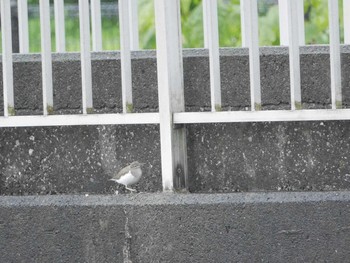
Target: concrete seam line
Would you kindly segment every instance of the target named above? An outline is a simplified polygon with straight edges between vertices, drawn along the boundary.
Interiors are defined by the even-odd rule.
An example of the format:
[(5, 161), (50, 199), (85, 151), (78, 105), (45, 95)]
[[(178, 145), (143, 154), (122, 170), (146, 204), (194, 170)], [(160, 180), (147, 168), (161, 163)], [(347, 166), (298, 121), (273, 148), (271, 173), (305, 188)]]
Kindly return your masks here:
[(27, 207), (54, 206), (58, 207), (65, 206), (122, 206), (129, 205), (134, 206), (157, 205), (166, 205), (170, 204), (174, 205), (221, 204), (243, 203), (247, 204), (254, 203), (303, 203), (326, 202), (350, 202), (350, 192), (343, 191), (341, 192), (280, 192), (258, 193), (238, 193), (216, 194), (190, 194), (186, 195), (182, 194), (151, 194), (115, 196), (99, 195), (84, 196), (74, 195), (50, 196), (4, 196), (0, 198), (0, 207)]

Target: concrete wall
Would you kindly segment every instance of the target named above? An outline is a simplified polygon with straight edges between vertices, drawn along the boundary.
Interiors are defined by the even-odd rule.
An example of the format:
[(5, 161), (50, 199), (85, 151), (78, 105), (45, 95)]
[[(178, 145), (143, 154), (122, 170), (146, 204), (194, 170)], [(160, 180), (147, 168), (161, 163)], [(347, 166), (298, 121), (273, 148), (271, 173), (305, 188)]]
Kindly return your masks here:
[(157, 262), (346, 262), (349, 258), (350, 236), (350, 195), (347, 191), (337, 193), (282, 193), (258, 194), (246, 193), (218, 195), (195, 194), (185, 195), (148, 194), (121, 196), (53, 196), (31, 197), (0, 197), (0, 262), (9, 262)]
[[(302, 95), (304, 108), (328, 108), (330, 103), (330, 74), (329, 51), (327, 46), (309, 46), (301, 48), (301, 61)], [(267, 47), (261, 49), (261, 70), (262, 102), (265, 109), (274, 109), (289, 108), (289, 72), (288, 49), (283, 47)], [(221, 49), (221, 68), (223, 107), (227, 110), (245, 109), (250, 106), (249, 83), (249, 70), (248, 49), (234, 48)], [(94, 105), (95, 111), (112, 112), (121, 112), (121, 104), (120, 56), (118, 52), (92, 53), (93, 89)], [(41, 82), (41, 60), (39, 54), (14, 54), (15, 104), (18, 114), (41, 113), (42, 107)], [(62, 111), (71, 112), (79, 112), (81, 105), (81, 86), (80, 55), (75, 53), (68, 53), (64, 54), (53, 54), (54, 104), (54, 108), (58, 113)], [(184, 77), (186, 106), (187, 110), (196, 111), (210, 110), (210, 96), (208, 59), (206, 50), (184, 50)], [(133, 86), (134, 102), (136, 111), (155, 111), (158, 107), (158, 100), (155, 51), (137, 51), (132, 53)], [(349, 74), (350, 46), (342, 46), (342, 75), (344, 103), (348, 105), (350, 98), (350, 78)], [(3, 109), (2, 91), (0, 96), (0, 110)]]
[[(349, 257), (350, 237), (350, 193), (342, 190), (350, 190), (350, 169), (348, 163), (350, 159), (349, 125), (347, 121), (325, 122), (300, 122), (213, 124), (187, 125), (189, 176), (190, 190), (194, 194), (165, 194), (149, 193), (130, 195), (111, 195), (117, 190), (124, 192), (123, 188), (108, 180), (121, 167), (134, 160), (145, 162), (144, 176), (136, 187), (143, 192), (161, 192), (159, 127), (154, 125), (94, 126), (66, 127), (0, 128), (0, 262), (260, 262), (345, 262)], [(327, 47), (308, 47), (301, 50), (303, 108), (328, 108), (330, 103), (329, 56)], [(261, 52), (261, 72), (264, 109), (289, 109), (289, 78), (287, 48), (263, 48)], [(225, 110), (249, 110), (249, 79), (247, 49), (222, 49), (221, 54), (223, 104)], [(118, 53), (93, 54), (94, 107), (96, 112), (121, 112), (120, 63)], [(54, 92), (55, 114), (81, 112), (80, 60), (77, 54), (53, 55)], [(42, 114), (40, 55), (14, 55), (14, 61), (16, 106), (17, 114)], [(202, 50), (185, 50), (184, 70), (186, 109), (194, 111), (210, 110), (209, 74), (207, 53)], [(136, 112), (158, 111), (155, 51), (133, 52), (133, 88)], [(350, 100), (350, 50), (347, 45), (342, 51), (343, 89), (345, 108)], [(217, 192), (248, 192), (221, 194)], [(41, 195), (37, 196), (13, 196), (9, 195)], [(276, 191), (268, 194), (262, 191)]]
[[(350, 158), (349, 129), (348, 122), (331, 122), (281, 123), (257, 123), (188, 125), (188, 153), (190, 192), (276, 191), (299, 191), (342, 190), (350, 189), (350, 169), (347, 162)], [(36, 128), (0, 128), (0, 195), (9, 195), (89, 193), (93, 194), (112, 193), (121, 188), (108, 180), (117, 170), (134, 160), (146, 162), (145, 175), (137, 187), (140, 191), (155, 192), (161, 189), (159, 130), (157, 125), (99, 126)], [(329, 55), (327, 46), (301, 48), (302, 92), (304, 108), (328, 108), (330, 102)], [(289, 109), (289, 76), (288, 49), (281, 47), (261, 49), (261, 72), (263, 109)], [(246, 49), (221, 49), (221, 57), (223, 106), (225, 110), (244, 110), (249, 108), (249, 88), (248, 53)], [(96, 112), (121, 112), (120, 62), (118, 53), (97, 53), (92, 56), (94, 106)], [(57, 114), (62, 113), (80, 112), (81, 102), (80, 62), (78, 54), (54, 54), (53, 59), (54, 91), (54, 107)], [(15, 93), (15, 106), (18, 114), (41, 114), (42, 107), (40, 55), (14, 55)], [(206, 50), (184, 50), (184, 74), (186, 105), (187, 110), (197, 111), (210, 110), (210, 100), (208, 59)], [(133, 52), (133, 90), (135, 101), (135, 110), (139, 112), (157, 111), (158, 101), (155, 52), (151, 51)], [(350, 47), (344, 45), (342, 53), (343, 89), (345, 107), (350, 101)], [(0, 90), (0, 109), (2, 109), (2, 90)]]

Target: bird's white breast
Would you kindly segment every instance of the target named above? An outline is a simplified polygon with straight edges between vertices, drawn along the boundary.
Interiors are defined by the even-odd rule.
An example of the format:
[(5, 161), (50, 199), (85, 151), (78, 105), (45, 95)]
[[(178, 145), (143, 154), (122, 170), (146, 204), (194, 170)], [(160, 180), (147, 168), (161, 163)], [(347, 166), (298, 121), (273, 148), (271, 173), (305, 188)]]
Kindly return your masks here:
[(142, 174), (142, 172), (140, 168), (136, 169), (133, 169), (129, 171), (129, 172), (122, 176), (121, 177), (120, 179), (116, 180), (119, 183), (127, 186), (130, 185), (137, 183), (140, 179)]

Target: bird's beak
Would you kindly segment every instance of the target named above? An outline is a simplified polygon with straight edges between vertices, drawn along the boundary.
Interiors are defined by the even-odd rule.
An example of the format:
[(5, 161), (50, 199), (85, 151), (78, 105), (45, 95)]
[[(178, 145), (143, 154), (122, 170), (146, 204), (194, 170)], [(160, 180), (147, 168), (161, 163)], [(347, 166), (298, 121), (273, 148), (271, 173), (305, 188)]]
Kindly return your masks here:
[(145, 165), (145, 163), (140, 163), (140, 165)]

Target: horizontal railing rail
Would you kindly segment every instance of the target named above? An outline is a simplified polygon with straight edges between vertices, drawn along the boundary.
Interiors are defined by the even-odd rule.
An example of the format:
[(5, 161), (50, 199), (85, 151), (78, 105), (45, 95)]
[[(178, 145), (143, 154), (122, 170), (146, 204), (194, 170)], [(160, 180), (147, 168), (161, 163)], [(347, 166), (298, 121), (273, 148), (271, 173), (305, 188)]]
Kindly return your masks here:
[[(80, 42), (82, 94), (82, 114), (68, 115), (54, 115), (53, 92), (50, 3), (46, 0), (39, 0), (40, 11), (43, 112), (42, 116), (16, 116), (16, 106), (14, 102), (11, 17), (10, 0), (1, 0), (2, 65), (3, 71), (4, 116), (0, 118), (0, 127), (49, 126), (83, 125), (150, 124), (160, 124), (163, 190), (187, 187), (186, 127), (176, 124), (242, 122), (285, 121), (350, 120), (350, 109), (342, 109), (342, 95), (338, 0), (328, 0), (330, 49), (331, 109), (308, 110), (302, 109), (300, 59), (300, 46), (305, 44), (303, 0), (279, 0), (281, 44), (289, 47), (290, 89), (291, 110), (282, 110), (268, 111), (262, 110), (261, 95), (257, 0), (241, 0), (242, 44), (249, 49), (250, 95), (251, 111), (222, 112), (217, 0), (203, 0), (203, 19), (205, 48), (209, 49), (211, 112), (185, 112), (180, 18), (180, 0), (154, 0), (157, 40), (157, 63), (159, 106), (159, 113), (133, 113), (132, 75), (131, 64), (131, 50), (139, 50), (138, 15), (137, 0), (118, 0), (118, 7), (120, 27), (121, 81), (123, 113), (117, 114), (93, 114), (91, 51), (102, 51), (101, 14), (101, 0), (79, 0)], [(63, 0), (54, 0), (56, 46), (57, 52), (66, 52), (65, 25), (65, 6)], [(18, 0), (19, 38), (20, 53), (29, 53), (28, 8), (27, 0)], [(350, 0), (343, 0), (344, 20), (344, 44), (350, 44)], [(92, 37), (92, 47), (89, 45)]]

